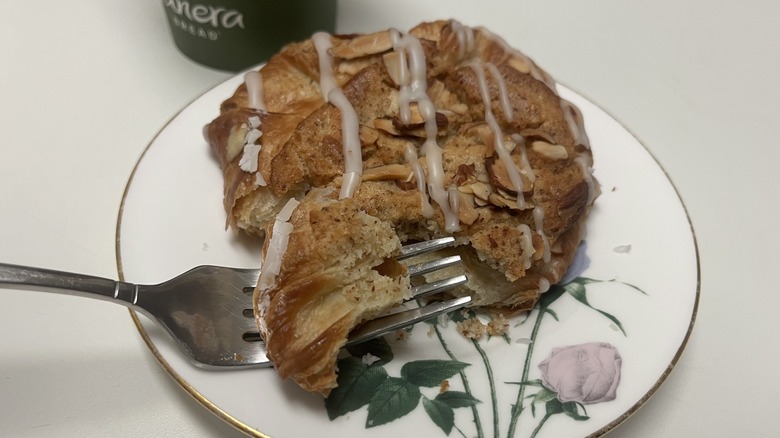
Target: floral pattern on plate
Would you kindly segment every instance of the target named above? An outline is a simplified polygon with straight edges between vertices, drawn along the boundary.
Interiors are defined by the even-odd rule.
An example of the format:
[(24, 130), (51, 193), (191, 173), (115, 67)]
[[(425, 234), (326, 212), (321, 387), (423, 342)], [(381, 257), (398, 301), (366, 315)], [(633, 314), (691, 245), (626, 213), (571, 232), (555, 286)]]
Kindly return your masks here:
[[(567, 294), (596, 313), (595, 317), (607, 318), (625, 337), (623, 325), (617, 317), (594, 307), (588, 301), (586, 285), (605, 282), (581, 276), (590, 264), (584, 241), (562, 283), (542, 295), (534, 309), (515, 323), (515, 327), (526, 325), (534, 318), (529, 338), (518, 338), (514, 342), (526, 344), (527, 348), (519, 381), (504, 383), (518, 386), (516, 398), (508, 402), (498, 399), (497, 382), (491, 362), (496, 359), (481, 346), (495, 334), (508, 344), (513, 343), (508, 330), (510, 323), (501, 315), (486, 315), (480, 310), (458, 310), (428, 323), (430, 335), (438, 340), (449, 359), (421, 359), (403, 363), (398, 375), (392, 375), (384, 367), (394, 359), (393, 347), (384, 338), (348, 348), (348, 354), (339, 360), (339, 385), (324, 402), (331, 420), (366, 407), (365, 428), (377, 427), (400, 419), (421, 406), (433, 423), (448, 437), (454, 429), (463, 437), (472, 436), (463, 431), (468, 423), (473, 423), (477, 437), (484, 437), (486, 429), (476, 405), (483, 403), (491, 404), (493, 437), (516, 437), (518, 420), (526, 409), (530, 409), (532, 420), (541, 417), (529, 436), (536, 437), (550, 417), (561, 413), (576, 421), (587, 421), (589, 417), (585, 406), (615, 400), (621, 376), (622, 359), (616, 347), (606, 342), (594, 341), (580, 344), (554, 347), (547, 358), (537, 364), (540, 378), (529, 380), (535, 345), (542, 323), (546, 316), (559, 321), (554, 305), (558, 299)], [(469, 374), (480, 370), (455, 356), (444, 336), (443, 331), (454, 331), (462, 335), (460, 341), (471, 343), (481, 359), (490, 389), (490, 400), (477, 399), (469, 383)], [(502, 425), (500, 411), (509, 405), (508, 424)], [(463, 389), (451, 389), (451, 379), (459, 381)], [(628, 283), (622, 284), (645, 295), (642, 290)], [(400, 333), (399, 338), (406, 338), (412, 329)], [(567, 330), (576, 330), (577, 326), (567, 326)], [(528, 394), (530, 388), (536, 389), (536, 393)], [(544, 413), (537, 415), (537, 410), (544, 408)]]
[[(131, 311), (133, 323), (163, 369), (191, 396), (215, 415), (249, 435), (261, 437), (307, 436), (315, 429), (318, 436), (336, 438), (354, 437), (443, 436), (449, 421), (448, 405), (454, 414), (449, 436), (506, 437), (520, 390), (524, 391), (514, 433), (516, 437), (529, 437), (538, 427), (537, 438), (601, 436), (635, 413), (662, 384), (679, 359), (691, 333), (699, 298), (699, 271), (696, 243), (686, 211), (667, 175), (639, 141), (616, 120), (577, 93), (560, 86), (560, 94), (582, 110), (595, 155), (595, 175), (603, 188), (588, 221), (588, 259), (577, 260), (587, 266), (572, 269), (558, 298), (541, 312), (539, 307), (524, 317), (509, 318), (509, 336), (484, 337), (475, 343), (459, 334), (453, 321), (445, 317), (436, 325), (419, 324), (407, 341), (386, 340), (394, 359), (386, 362), (365, 358), (384, 369), (388, 377), (403, 378), (411, 369), (401, 370), (407, 363), (432, 360), (468, 363), (450, 378), (444, 396), (439, 386), (418, 386), (421, 395), (411, 412), (381, 425), (367, 428), (368, 402), (355, 398), (356, 408), (331, 420), (319, 395), (306, 393), (268, 369), (233, 372), (212, 372), (192, 366), (173, 341), (151, 321)], [(222, 201), (221, 171), (200, 133), (203, 124), (211, 120), (222, 102), (244, 79), (241, 74), (205, 93), (173, 118), (154, 139), (135, 168), (123, 198), (117, 229), (117, 258), (120, 279), (155, 284), (201, 263), (257, 268), (261, 245), (224, 231), (224, 212), (214, 207)], [(622, 359), (615, 400), (578, 405), (577, 414), (589, 418), (580, 422), (558, 409), (547, 391), (560, 391), (543, 385), (540, 364), (557, 348), (593, 343), (607, 343), (615, 347)], [(647, 295), (632, 291), (622, 280), (638, 285)], [(363, 365), (363, 352), (352, 363)], [(540, 327), (532, 343), (532, 332), (537, 323)], [(620, 326), (606, 315), (619, 317)], [(554, 412), (539, 426), (547, 412)]]

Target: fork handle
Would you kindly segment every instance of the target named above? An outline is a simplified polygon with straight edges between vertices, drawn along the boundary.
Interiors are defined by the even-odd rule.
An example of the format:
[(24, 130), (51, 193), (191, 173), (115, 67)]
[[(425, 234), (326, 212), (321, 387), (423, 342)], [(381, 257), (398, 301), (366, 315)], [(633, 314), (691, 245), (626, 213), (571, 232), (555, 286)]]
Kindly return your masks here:
[(138, 285), (120, 281), (74, 273), (32, 267), (0, 263), (0, 286), (11, 286), (15, 288), (72, 295), (111, 301), (130, 307), (135, 306), (138, 295)]

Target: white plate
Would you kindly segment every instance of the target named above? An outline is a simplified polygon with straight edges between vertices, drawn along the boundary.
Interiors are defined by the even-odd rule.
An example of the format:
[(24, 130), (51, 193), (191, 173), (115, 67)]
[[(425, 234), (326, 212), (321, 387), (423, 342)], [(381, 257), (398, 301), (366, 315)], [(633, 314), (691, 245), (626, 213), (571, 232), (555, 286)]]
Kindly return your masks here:
[[(484, 338), (474, 344), (456, 333), (454, 322), (437, 328), (440, 338), (429, 323), (418, 325), (407, 341), (389, 340), (395, 359), (385, 364), (374, 364), (370, 374), (383, 383), (356, 385), (347, 400), (365, 396), (349, 413), (346, 404), (334, 403), (333, 412), (344, 414), (330, 420), (322, 397), (304, 392), (292, 383), (280, 381), (272, 369), (224, 372), (204, 371), (189, 364), (163, 332), (142, 316), (131, 314), (139, 330), (158, 361), (181, 386), (214, 413), (246, 433), (262, 436), (305, 436), (315, 429), (320, 437), (353, 437), (442, 436), (509, 436), (513, 426), (516, 437), (588, 436), (605, 434), (633, 413), (657, 390), (679, 358), (695, 320), (699, 291), (699, 268), (695, 240), (687, 214), (675, 190), (663, 170), (636, 138), (605, 112), (576, 93), (561, 87), (561, 94), (581, 108), (593, 146), (595, 174), (604, 188), (589, 221), (585, 250), (589, 263), (579, 277), (600, 280), (595, 282), (575, 281), (546, 310), (512, 319), (508, 341), (502, 337)], [(157, 283), (203, 263), (255, 268), (260, 258), (260, 243), (225, 230), (222, 203), (222, 175), (217, 162), (201, 135), (201, 128), (218, 114), (219, 105), (242, 80), (238, 75), (201, 96), (172, 119), (153, 140), (138, 163), (125, 191), (117, 231), (117, 253), (120, 278), (134, 282)], [(520, 397), (524, 408), (513, 423), (513, 406)], [(598, 396), (609, 391), (611, 382), (616, 384), (614, 401)], [(439, 397), (439, 382), (447, 379), (450, 393)], [(541, 364), (550, 354), (547, 379), (543, 384)], [(584, 288), (590, 307), (575, 298)], [(587, 397), (579, 393), (583, 385), (593, 388)], [(616, 375), (615, 355), (620, 355), (620, 374)], [(361, 373), (359, 361), (354, 361), (351, 370)]]

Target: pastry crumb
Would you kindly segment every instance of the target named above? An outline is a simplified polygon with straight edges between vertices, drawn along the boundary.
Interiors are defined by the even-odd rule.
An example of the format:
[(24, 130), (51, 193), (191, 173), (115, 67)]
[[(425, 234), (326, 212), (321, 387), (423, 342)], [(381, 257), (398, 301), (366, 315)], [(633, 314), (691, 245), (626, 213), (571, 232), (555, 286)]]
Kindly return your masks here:
[(450, 385), (448, 380), (444, 379), (440, 384), (439, 391), (441, 393), (443, 393), (449, 390)]
[(361, 360), (363, 364), (367, 365), (371, 365), (376, 362), (380, 360), (380, 358), (371, 354), (372, 353), (366, 353), (366, 354), (362, 356)]
[(470, 339), (479, 340), (483, 336), (486, 331), (486, 326), (479, 319), (475, 318), (470, 318), (457, 323), (457, 330), (465, 337)]
[(493, 314), (490, 322), (488, 322), (486, 330), (489, 336), (502, 336), (508, 333), (509, 327), (509, 323), (505, 316), (497, 313), (498, 314)]
[(411, 334), (410, 330), (404, 329), (400, 329), (395, 332), (395, 338), (397, 341), (401, 341), (406, 340), (411, 336)]

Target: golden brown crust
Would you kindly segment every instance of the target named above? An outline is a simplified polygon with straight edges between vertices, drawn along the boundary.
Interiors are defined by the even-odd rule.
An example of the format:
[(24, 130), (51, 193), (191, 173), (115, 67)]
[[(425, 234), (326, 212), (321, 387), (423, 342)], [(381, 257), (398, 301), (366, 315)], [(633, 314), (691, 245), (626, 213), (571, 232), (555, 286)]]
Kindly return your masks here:
[[(584, 233), (585, 219), (599, 188), (589, 171), (592, 159), (578, 111), (558, 96), (551, 78), (533, 62), (485, 30), (473, 29), (473, 46), (464, 45), (462, 26), (450, 21), (421, 24), (408, 33), (418, 37), (426, 62), (427, 94), (436, 110), (437, 143), (442, 149), (443, 188), (457, 190), (459, 230), (446, 232), (444, 211), (431, 201), (434, 214), (426, 216), (412, 165), (404, 154), (410, 144), (420, 156), (418, 160), (428, 179), (427, 159), (421, 151), (427, 135), (419, 106), (413, 102), (409, 123), (401, 122), (397, 65), (400, 61), (390, 30), (366, 35), (330, 36), (334, 78), (357, 115), (364, 176), (351, 199), (336, 200), (345, 170), (341, 110), (323, 100), (319, 86), (319, 57), (311, 40), (287, 46), (261, 69), (267, 111), (248, 110), (246, 85), (242, 85), (222, 106), (220, 116), (207, 128), (207, 138), (220, 159), (225, 177), (225, 206), (231, 227), (259, 235), (270, 234), (277, 214), (290, 197), (302, 201), (291, 221), (293, 229), (276, 284), (256, 294), (267, 301), (257, 313), (267, 326), (264, 331), (271, 357), (283, 377), (290, 376), (307, 389), (325, 393), (335, 385), (335, 357), (350, 329), (361, 320), (395, 303), (406, 290), (396, 275), (381, 275), (379, 267), (393, 254), (376, 235), (399, 243), (454, 234), (460, 246), (452, 250), (462, 255), (470, 283), (452, 294), (473, 296), (475, 305), (503, 308), (510, 312), (532, 308), (539, 295), (563, 276)], [(257, 185), (256, 174), (239, 169), (240, 149), (248, 118), (257, 115), (263, 133), (257, 168), (265, 185)], [(370, 281), (386, 281), (381, 294), (368, 294), (376, 306), (368, 308), (355, 287), (369, 281), (364, 274), (372, 276)], [(511, 162), (500, 157), (495, 147), (497, 133), (486, 120), (489, 112), (494, 116)], [(372, 259), (339, 264), (346, 254), (374, 254)], [(321, 324), (302, 323), (311, 315), (321, 315), (321, 308), (330, 309)], [(519, 170), (520, 187), (515, 187), (510, 172)], [(486, 80), (489, 105), (484, 105), (482, 82)], [(345, 247), (332, 242), (350, 242)]]
[[(282, 378), (291, 377), (307, 390), (327, 394), (335, 385), (335, 364), (338, 352), (344, 346), (349, 331), (360, 322), (401, 301), (408, 292), (408, 280), (404, 275), (406, 271), (388, 260), (400, 251), (400, 242), (390, 226), (366, 214), (350, 199), (336, 200), (332, 191), (319, 189), (311, 191), (302, 201), (290, 220), (293, 227), (284, 256), (284, 262), (274, 285), (269, 290), (256, 290), (256, 317), (262, 320), (261, 326), (270, 358)], [(269, 241), (274, 236), (269, 228)]]

